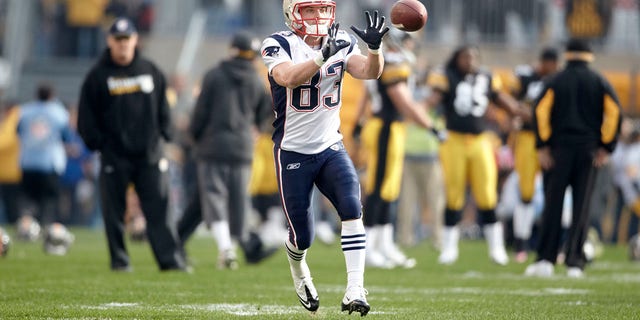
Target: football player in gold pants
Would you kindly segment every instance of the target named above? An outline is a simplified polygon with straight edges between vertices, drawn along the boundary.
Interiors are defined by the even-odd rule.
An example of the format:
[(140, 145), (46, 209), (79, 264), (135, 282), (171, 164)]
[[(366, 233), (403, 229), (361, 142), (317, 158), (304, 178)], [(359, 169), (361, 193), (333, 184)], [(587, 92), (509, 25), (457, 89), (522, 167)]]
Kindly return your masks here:
[(449, 133), (447, 141), (441, 145), (440, 156), (445, 179), (447, 204), (445, 214), (445, 227), (443, 231), (442, 248), (438, 261), (442, 264), (453, 264), (458, 258), (458, 244), (460, 233), (457, 225), (460, 220), (465, 203), (466, 189), (469, 184), (477, 206), (479, 216), (489, 248), (489, 256), (495, 262), (501, 265), (508, 264), (508, 258), (504, 245), (502, 224), (496, 218), (495, 209), (497, 202), (497, 168), (491, 136), (487, 131), (485, 116), (490, 100), (513, 114), (519, 113), (517, 103), (510, 95), (501, 91), (502, 85), (500, 79), (478, 68), (479, 52), (475, 47), (464, 46), (456, 50), (446, 64), (444, 70), (434, 71), (429, 76), (428, 83), (434, 90), (428, 102), (432, 107), (442, 103)]

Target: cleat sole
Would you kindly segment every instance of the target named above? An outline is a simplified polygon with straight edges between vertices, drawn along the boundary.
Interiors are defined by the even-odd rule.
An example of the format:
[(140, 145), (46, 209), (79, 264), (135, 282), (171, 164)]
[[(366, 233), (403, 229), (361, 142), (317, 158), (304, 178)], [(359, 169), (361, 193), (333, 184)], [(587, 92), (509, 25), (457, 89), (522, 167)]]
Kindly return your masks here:
[(342, 303), (341, 305), (341, 309), (344, 313), (344, 311), (348, 311), (350, 316), (353, 312), (359, 312), (361, 316), (362, 317), (367, 315), (367, 314), (370, 310), (370, 306), (365, 302), (359, 300), (355, 300), (347, 304)]

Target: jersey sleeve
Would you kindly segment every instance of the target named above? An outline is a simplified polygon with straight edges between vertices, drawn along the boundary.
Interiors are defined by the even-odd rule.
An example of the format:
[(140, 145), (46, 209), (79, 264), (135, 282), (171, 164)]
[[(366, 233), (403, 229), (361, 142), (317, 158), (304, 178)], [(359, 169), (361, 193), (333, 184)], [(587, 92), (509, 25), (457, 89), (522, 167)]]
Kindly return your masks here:
[[(261, 55), (264, 62), (268, 70), (268, 73), (271, 74), (272, 69), (276, 66), (284, 62), (292, 61), (290, 56), (283, 47), (282, 41), (286, 41), (283, 37), (276, 35), (268, 37), (264, 40), (261, 49)], [(276, 39), (282, 39), (279, 41)]]
[(411, 74), (411, 69), (409, 65), (405, 63), (396, 63), (392, 64), (387, 64), (384, 69), (380, 77), (381, 82), (386, 85), (391, 85), (396, 83), (403, 82), (407, 81)]
[(433, 90), (437, 90), (443, 92), (448, 92), (449, 90), (449, 83), (447, 78), (444, 72), (444, 70), (435, 70), (432, 72), (430, 72), (427, 78), (427, 85), (433, 89)]
[(603, 114), (603, 120), (601, 126), (601, 138), (600, 145), (610, 152), (612, 153), (619, 137), (621, 121), (621, 107), (617, 96), (611, 85), (605, 79), (601, 78), (602, 84), (604, 89)]

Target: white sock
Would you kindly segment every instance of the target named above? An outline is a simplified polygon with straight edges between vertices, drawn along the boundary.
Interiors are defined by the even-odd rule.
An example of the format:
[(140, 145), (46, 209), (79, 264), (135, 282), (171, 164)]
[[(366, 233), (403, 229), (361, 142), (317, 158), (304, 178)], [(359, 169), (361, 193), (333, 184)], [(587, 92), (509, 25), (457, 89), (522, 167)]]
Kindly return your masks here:
[(362, 287), (364, 283), (365, 255), (366, 239), (365, 229), (361, 218), (356, 220), (344, 221), (342, 223), (341, 238), (341, 245), (345, 258), (347, 277), (347, 287), (356, 286)]
[(534, 219), (535, 214), (535, 210), (532, 203), (526, 204), (522, 203), (518, 203), (515, 208), (513, 220), (514, 236), (519, 239), (529, 239), (531, 235)]
[(502, 223), (498, 221), (498, 222), (491, 224), (487, 224), (483, 226), (484, 234), (490, 250), (494, 250), (504, 248), (504, 235)]
[(445, 226), (443, 229), (443, 236), (442, 251), (451, 250), (458, 250), (458, 245), (460, 236), (460, 232), (459, 227), (455, 226)]
[(394, 234), (394, 229), (393, 224), (389, 223), (384, 225), (380, 226), (381, 230), (381, 236), (379, 240), (379, 245), (383, 252), (387, 253), (392, 251), (395, 249)]
[(306, 250), (299, 250), (287, 239), (285, 242), (286, 252), (287, 250), (287, 256), (291, 271), (293, 277), (297, 279), (310, 276), (310, 271), (306, 262)]
[(218, 246), (219, 253), (221, 252), (232, 249), (232, 243), (230, 235), (229, 226), (228, 222), (224, 220), (220, 220), (222, 221), (213, 222), (211, 229), (212, 234)]

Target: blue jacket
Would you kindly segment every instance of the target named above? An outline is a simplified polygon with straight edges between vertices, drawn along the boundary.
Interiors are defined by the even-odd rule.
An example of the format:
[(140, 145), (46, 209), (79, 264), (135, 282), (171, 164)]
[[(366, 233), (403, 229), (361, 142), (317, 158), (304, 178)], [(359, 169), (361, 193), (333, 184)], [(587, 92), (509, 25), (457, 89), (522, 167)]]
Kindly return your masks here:
[(64, 143), (70, 140), (71, 134), (69, 126), (69, 114), (61, 103), (57, 101), (35, 101), (26, 104), (21, 107), (20, 114), (20, 118), (17, 129), (21, 147), (20, 162), (22, 170), (35, 171), (50, 173), (63, 174), (67, 160)]

